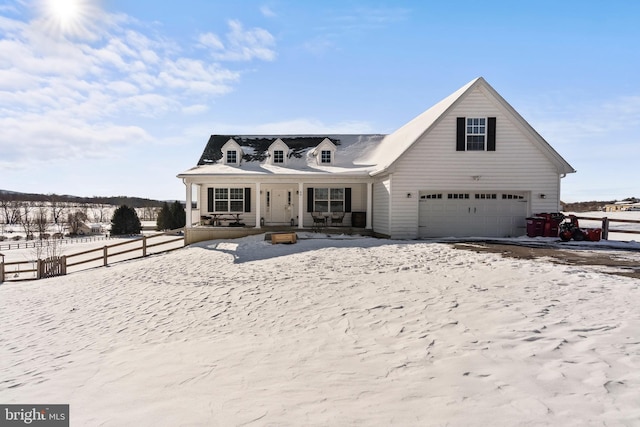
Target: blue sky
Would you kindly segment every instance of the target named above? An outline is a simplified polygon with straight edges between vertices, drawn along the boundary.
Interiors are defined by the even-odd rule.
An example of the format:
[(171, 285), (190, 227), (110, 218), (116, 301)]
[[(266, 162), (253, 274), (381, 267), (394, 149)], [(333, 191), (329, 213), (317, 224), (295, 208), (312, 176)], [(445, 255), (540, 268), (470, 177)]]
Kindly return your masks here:
[(562, 201), (611, 200), (640, 195), (636, 168), (640, 159), (640, 25), (640, 1), (538, 1), (534, 2), (478, 1), (255, 1), (39, 0), (0, 0), (0, 189), (88, 196), (128, 195), (161, 199), (184, 199), (184, 186), (174, 175), (196, 164), (210, 134), (389, 133), (476, 77), (483, 76), (578, 172), (562, 179)]

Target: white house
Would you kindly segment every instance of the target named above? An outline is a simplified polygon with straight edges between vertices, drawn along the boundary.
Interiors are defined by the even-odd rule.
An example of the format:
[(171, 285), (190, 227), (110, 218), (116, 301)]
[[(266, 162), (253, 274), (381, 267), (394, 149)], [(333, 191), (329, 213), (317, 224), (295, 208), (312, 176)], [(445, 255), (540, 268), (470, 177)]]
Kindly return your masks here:
[[(472, 81), (389, 135), (348, 135), (250, 136), (212, 135), (197, 166), (177, 175), (186, 184), (187, 218), (193, 218), (186, 229), (187, 243), (214, 237), (210, 229), (220, 229), (218, 219), (227, 219), (258, 231), (264, 226), (279, 225), (307, 228), (313, 225), (312, 212), (345, 212), (344, 223), (371, 230), (375, 235), (401, 239), (453, 236), (503, 237), (525, 235), (526, 216), (541, 212), (557, 212), (560, 208), (560, 180), (574, 169), (481, 77)], [(202, 226), (201, 219), (213, 218), (212, 226)]]

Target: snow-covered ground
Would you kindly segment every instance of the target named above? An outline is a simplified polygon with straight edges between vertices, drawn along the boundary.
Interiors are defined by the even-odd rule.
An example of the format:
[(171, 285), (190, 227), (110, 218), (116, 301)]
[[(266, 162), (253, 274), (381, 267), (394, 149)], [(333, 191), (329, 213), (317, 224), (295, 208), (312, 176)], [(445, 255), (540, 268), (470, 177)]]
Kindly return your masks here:
[[(640, 412), (640, 280), (605, 274), (591, 267), (564, 266), (545, 262), (503, 258), (499, 255), (460, 250), (438, 242), (398, 241), (316, 234), (293, 245), (270, 245), (261, 235), (230, 241), (211, 241), (169, 253), (56, 278), (0, 285), (0, 403), (70, 403), (72, 425), (92, 426), (259, 425), (563, 425), (638, 425)], [(640, 261), (640, 250), (625, 252), (625, 256)]]

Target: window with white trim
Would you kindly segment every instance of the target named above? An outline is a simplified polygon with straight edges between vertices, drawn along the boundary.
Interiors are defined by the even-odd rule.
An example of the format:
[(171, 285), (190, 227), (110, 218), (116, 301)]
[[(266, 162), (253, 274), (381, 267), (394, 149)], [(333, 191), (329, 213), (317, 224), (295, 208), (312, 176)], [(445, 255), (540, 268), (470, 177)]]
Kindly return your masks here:
[(322, 150), (321, 153), (321, 163), (326, 164), (330, 164), (331, 162), (331, 154), (332, 154), (331, 150)]
[(486, 124), (486, 118), (466, 118), (466, 151), (485, 151)]
[(213, 188), (213, 212), (244, 212), (244, 198), (245, 192), (244, 188)]
[(228, 150), (226, 153), (226, 163), (229, 164), (237, 164), (237, 151), (235, 150)]
[(319, 212), (345, 212), (345, 188), (314, 188), (314, 211)]
[(282, 150), (274, 150), (273, 153), (273, 163), (276, 164), (283, 164), (284, 162), (284, 151)]

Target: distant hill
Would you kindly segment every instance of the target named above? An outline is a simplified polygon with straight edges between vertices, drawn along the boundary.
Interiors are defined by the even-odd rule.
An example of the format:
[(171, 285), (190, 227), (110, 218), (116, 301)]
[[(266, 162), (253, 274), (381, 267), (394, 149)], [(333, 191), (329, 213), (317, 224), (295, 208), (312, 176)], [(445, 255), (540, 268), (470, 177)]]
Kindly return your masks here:
[(11, 201), (15, 200), (24, 201), (41, 201), (45, 202), (54, 200), (60, 202), (84, 204), (101, 204), (119, 206), (125, 204), (128, 206), (137, 208), (148, 207), (155, 207), (160, 206), (165, 202), (157, 200), (136, 197), (122, 196), (115, 196), (101, 197), (97, 196), (91, 197), (83, 197), (68, 195), (25, 193), (4, 190), (0, 190), (0, 200), (7, 200)]
[[(563, 211), (574, 212), (584, 212), (599, 211), (604, 210), (605, 205), (617, 203), (617, 199), (612, 201), (589, 201), (583, 202), (567, 203), (561, 202), (561, 208)], [(631, 203), (636, 203), (640, 201), (640, 199), (633, 197), (626, 198), (622, 201), (628, 201)]]

